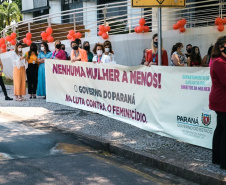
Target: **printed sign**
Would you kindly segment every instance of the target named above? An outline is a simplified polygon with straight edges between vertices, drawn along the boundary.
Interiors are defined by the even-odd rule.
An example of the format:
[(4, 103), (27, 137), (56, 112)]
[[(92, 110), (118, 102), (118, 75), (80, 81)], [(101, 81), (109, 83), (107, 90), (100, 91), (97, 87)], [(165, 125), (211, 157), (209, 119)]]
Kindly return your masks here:
[(209, 110), (208, 106), (211, 83), (209, 68), (191, 68), (179, 67), (157, 66), (148, 67), (144, 66), (137, 66), (131, 67), (114, 64), (96, 64), (85, 62), (79, 62), (71, 63), (70, 61), (54, 60), (45, 60), (46, 70), (47, 102), (53, 102), (89, 111), (96, 112), (101, 114), (148, 131), (156, 133), (160, 135), (177, 139), (192, 144), (208, 148), (212, 147), (212, 140), (213, 134), (216, 124), (216, 116), (214, 111)]
[(132, 7), (141, 8), (147, 7), (145, 8), (152, 7), (185, 7), (186, 0), (132, 0), (131, 5), (132, 3)]

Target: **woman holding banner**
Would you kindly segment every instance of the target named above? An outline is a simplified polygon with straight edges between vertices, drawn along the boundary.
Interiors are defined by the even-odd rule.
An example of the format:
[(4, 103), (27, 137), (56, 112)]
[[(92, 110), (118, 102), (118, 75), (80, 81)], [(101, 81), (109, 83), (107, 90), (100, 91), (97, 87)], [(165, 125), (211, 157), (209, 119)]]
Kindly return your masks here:
[(209, 97), (209, 107), (210, 109), (215, 111), (217, 115), (217, 124), (213, 137), (212, 161), (215, 164), (219, 164), (221, 169), (226, 169), (226, 36), (223, 36), (219, 38), (218, 39), (214, 46), (212, 56), (212, 64), (210, 68), (210, 73), (212, 81), (212, 86), (211, 91)]
[[(152, 49), (151, 49), (147, 51), (146, 62), (145, 61), (144, 65), (149, 66), (154, 65), (158, 65), (158, 34), (154, 34), (152, 38)], [(160, 65), (164, 66), (168, 66), (168, 56), (166, 50), (162, 48), (162, 64)]]
[(96, 43), (93, 49), (93, 53), (96, 55), (93, 57), (93, 63), (103, 63), (102, 60), (102, 59), (104, 48), (103, 44), (99, 43)]
[(62, 49), (61, 51), (61, 42), (58, 40), (56, 40), (55, 43), (55, 50), (52, 54), (52, 55), (51, 59), (66, 60), (67, 59), (66, 54)]

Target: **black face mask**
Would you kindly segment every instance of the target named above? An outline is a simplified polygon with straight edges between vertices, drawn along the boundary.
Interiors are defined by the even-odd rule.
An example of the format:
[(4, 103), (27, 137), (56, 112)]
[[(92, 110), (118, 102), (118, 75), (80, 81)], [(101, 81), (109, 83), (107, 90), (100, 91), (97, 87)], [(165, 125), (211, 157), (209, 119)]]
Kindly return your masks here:
[(59, 45), (58, 43), (56, 46), (57, 49), (60, 49), (61, 47), (60, 43)]
[(226, 53), (226, 47), (224, 47), (224, 50), (222, 51), (225, 55)]
[(191, 49), (187, 49), (187, 53), (191, 53)]
[(158, 48), (158, 42), (154, 42), (153, 44), (155, 48)]
[(74, 49), (72, 50), (78, 50), (78, 46), (71, 47)]
[(87, 51), (91, 50), (90, 49), (90, 46), (86, 46), (83, 48)]
[(60, 48), (63, 50), (65, 50), (65, 47)]

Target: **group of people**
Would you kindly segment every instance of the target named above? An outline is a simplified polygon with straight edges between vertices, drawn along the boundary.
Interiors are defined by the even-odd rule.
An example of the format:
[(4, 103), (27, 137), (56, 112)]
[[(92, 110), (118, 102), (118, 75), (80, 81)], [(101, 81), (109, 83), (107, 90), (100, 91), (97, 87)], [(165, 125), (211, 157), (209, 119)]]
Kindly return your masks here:
[[(209, 97), (209, 108), (217, 113), (217, 119), (216, 128), (214, 132), (212, 146), (212, 160), (213, 164), (221, 165), (220, 166), (221, 169), (226, 169), (226, 36), (220, 36), (217, 40), (214, 46), (210, 46), (208, 50), (207, 54), (202, 60), (200, 53), (199, 47), (188, 44), (186, 47), (187, 52), (184, 55), (183, 48), (183, 43), (176, 43), (172, 48), (171, 54), (170, 61), (171, 66), (180, 66), (203, 67), (210, 67), (210, 72), (212, 83), (211, 91)], [(158, 35), (154, 34), (152, 41), (152, 49), (145, 49), (143, 52), (143, 56), (141, 64), (148, 66), (154, 65), (158, 65)], [(168, 66), (168, 58), (167, 53), (162, 47), (162, 65)]]
[[(186, 47), (186, 54), (183, 50), (184, 47), (182, 43), (178, 42), (172, 47), (170, 58), (170, 65), (173, 66), (180, 66), (201, 67), (209, 67), (210, 60), (211, 56), (211, 53), (213, 46), (209, 47), (207, 55), (206, 54), (202, 60), (202, 58), (200, 52), (200, 50), (198, 46), (193, 46), (189, 43)], [(154, 65), (158, 65), (158, 35), (154, 34), (152, 38), (152, 49), (145, 49), (143, 52), (143, 57), (141, 63), (142, 65), (149, 66)], [(167, 52), (162, 46), (162, 61), (161, 65), (163, 66), (167, 66), (169, 65)]]
[[(93, 49), (93, 54), (90, 50), (90, 45), (88, 41), (85, 41), (82, 46), (82, 43), (80, 39), (74, 39), (76, 40), (71, 42), (71, 47), (72, 49), (69, 55), (65, 50), (65, 45), (60, 42), (59, 40), (55, 41), (55, 51), (51, 52), (47, 43), (42, 41), (41, 47), (39, 52), (36, 43), (31, 43), (29, 51), (24, 54), (22, 51), (22, 44), (18, 43), (15, 47), (15, 49), (11, 56), (13, 60), (13, 71), (14, 93), (16, 101), (20, 101), (25, 100), (24, 95), (26, 95), (26, 76), (27, 78), (29, 99), (36, 99), (36, 94), (46, 99), (46, 92), (45, 69), (45, 59), (70, 60), (73, 62), (79, 61), (83, 62), (104, 63), (116, 63), (114, 59), (114, 53), (112, 49), (112, 45), (110, 41), (106, 41), (102, 44), (103, 43), (96, 43)], [(0, 60), (1, 69), (0, 74), (0, 84), (2, 87), (6, 100), (13, 100), (12, 98), (8, 97), (4, 83), (2, 78), (3, 66)]]

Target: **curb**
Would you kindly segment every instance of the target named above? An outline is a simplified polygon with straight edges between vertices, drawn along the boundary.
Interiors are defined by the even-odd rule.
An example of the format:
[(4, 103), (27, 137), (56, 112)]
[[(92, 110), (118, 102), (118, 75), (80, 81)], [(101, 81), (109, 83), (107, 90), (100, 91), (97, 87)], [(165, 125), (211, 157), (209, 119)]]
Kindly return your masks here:
[(137, 163), (140, 163), (146, 166), (152, 167), (177, 176), (186, 179), (195, 183), (206, 185), (208, 184), (215, 185), (226, 185), (226, 179), (220, 175), (211, 172), (210, 171), (208, 175), (195, 170), (196, 169), (186, 169), (185, 167), (174, 164), (171, 162), (161, 158), (161, 157), (152, 156), (147, 154), (148, 153), (138, 151), (134, 151), (130, 148), (127, 146), (114, 143), (96, 136), (94, 136), (76, 131), (71, 131), (66, 129), (62, 127), (61, 128), (57, 127), (57, 129), (74, 135), (80, 142), (88, 146), (97, 150), (102, 150), (118, 156), (123, 157)]
[[(219, 174), (211, 172), (206, 173), (198, 171), (192, 168), (188, 169), (184, 165), (184, 167), (179, 164), (177, 165), (176, 163), (166, 159), (159, 157), (140, 151), (133, 151), (130, 147), (112, 142), (108, 140), (95, 136), (68, 129), (64, 127), (57, 126), (50, 123), (39, 123), (46, 126), (44, 128), (51, 128), (59, 131), (63, 131), (64, 133), (73, 134), (81, 143), (97, 150), (102, 150), (130, 160), (134, 162), (143, 164), (143, 165), (158, 169), (163, 171), (169, 173), (196, 183), (205, 185), (209, 184), (213, 185), (226, 185), (226, 178)], [(19, 123), (26, 122), (28, 125), (35, 122), (39, 121), (34, 119), (24, 120), (20, 116), (21, 120), (16, 120), (13, 122)], [(8, 117), (10, 114), (3, 112), (0, 113)]]

